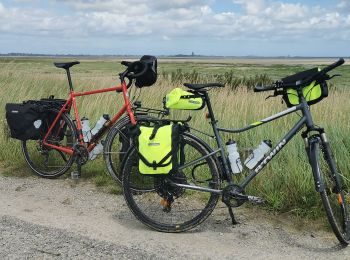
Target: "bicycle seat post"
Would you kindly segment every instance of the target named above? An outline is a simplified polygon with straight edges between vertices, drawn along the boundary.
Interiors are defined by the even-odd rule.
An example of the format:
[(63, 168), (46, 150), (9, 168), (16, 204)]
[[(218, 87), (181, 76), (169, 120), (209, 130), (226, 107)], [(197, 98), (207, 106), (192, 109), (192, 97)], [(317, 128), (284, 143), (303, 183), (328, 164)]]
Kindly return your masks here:
[(80, 62), (79, 61), (76, 61), (72, 62), (64, 62), (66, 63), (58, 62), (54, 62), (54, 64), (57, 68), (61, 68), (66, 70), (67, 75), (70, 89), (70, 91), (73, 91), (73, 86), (70, 73), (69, 68), (75, 65), (80, 64)]
[(69, 68), (67, 68), (66, 70), (65, 68), (67, 75), (70, 89), (70, 91), (73, 91), (73, 86), (70, 73)]

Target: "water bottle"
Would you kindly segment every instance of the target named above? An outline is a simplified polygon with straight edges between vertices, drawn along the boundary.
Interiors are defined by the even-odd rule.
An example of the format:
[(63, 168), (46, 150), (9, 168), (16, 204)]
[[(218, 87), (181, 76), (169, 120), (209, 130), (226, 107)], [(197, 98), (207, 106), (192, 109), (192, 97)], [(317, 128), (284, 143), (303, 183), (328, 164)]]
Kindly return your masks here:
[(100, 141), (89, 154), (89, 158), (90, 160), (94, 160), (97, 156), (99, 154), (103, 152), (103, 145)]
[(104, 115), (100, 117), (100, 118), (96, 123), (96, 124), (92, 130), (91, 131), (92, 136), (95, 136), (102, 128), (107, 121), (109, 121), (109, 116), (108, 114), (104, 114)]
[(91, 131), (91, 129), (89, 123), (89, 119), (84, 117), (81, 120), (82, 130), (84, 141), (85, 142), (87, 143), (90, 142), (92, 136)]
[(249, 169), (253, 169), (257, 164), (259, 162), (263, 159), (265, 154), (267, 154), (272, 147), (272, 145), (271, 140), (263, 140), (257, 148), (253, 150), (253, 151), (248, 157), (245, 161), (244, 163)]
[(237, 147), (237, 143), (234, 141), (230, 139), (229, 140), (226, 144), (226, 146), (228, 153), (228, 158), (231, 166), (231, 170), (233, 174), (236, 174), (242, 172), (242, 166), (239, 153), (238, 152)]

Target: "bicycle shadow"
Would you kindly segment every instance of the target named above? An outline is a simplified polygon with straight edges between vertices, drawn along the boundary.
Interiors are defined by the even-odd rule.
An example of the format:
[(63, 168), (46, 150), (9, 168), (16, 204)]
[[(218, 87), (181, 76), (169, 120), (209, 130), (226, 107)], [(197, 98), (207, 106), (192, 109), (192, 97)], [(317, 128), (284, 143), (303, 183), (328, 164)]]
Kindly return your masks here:
[[(296, 229), (292, 227), (286, 227), (283, 223), (264, 217), (255, 215), (256, 212), (250, 213), (244, 209), (236, 211), (236, 216), (239, 223), (233, 226), (226, 208), (219, 207), (202, 223), (196, 227), (183, 233), (176, 234), (177, 236), (182, 235), (187, 236), (192, 234), (210, 236), (217, 239), (228, 239), (233, 243), (242, 243), (253, 246), (258, 241), (267, 240), (271, 240), (271, 243), (279, 243), (273, 246), (282, 246), (290, 249), (297, 248), (308, 253), (334, 255), (340, 256), (347, 252), (345, 247), (339, 244), (333, 233), (328, 233), (326, 238), (323, 233)], [(135, 217), (128, 208), (122, 207), (113, 215), (113, 219), (131, 231), (129, 232), (156, 232), (139, 221)]]

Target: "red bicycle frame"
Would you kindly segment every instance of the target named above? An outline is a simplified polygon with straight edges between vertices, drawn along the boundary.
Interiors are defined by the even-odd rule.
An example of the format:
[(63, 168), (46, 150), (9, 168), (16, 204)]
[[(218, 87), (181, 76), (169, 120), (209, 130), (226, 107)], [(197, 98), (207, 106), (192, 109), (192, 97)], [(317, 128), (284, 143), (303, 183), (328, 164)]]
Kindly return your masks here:
[[(114, 91), (121, 92), (123, 93), (124, 103), (122, 107), (115, 115), (110, 121), (109, 127), (113, 125), (124, 113), (128, 114), (131, 122), (134, 126), (136, 124), (136, 120), (134, 115), (132, 109), (131, 103), (129, 99), (128, 90), (124, 80), (120, 85), (114, 87), (84, 92), (78, 92), (70, 91), (68, 100), (66, 102), (57, 115), (55, 119), (51, 125), (43, 140), (43, 145), (60, 151), (73, 156), (74, 150), (72, 147), (66, 147), (54, 145), (47, 142), (49, 136), (61, 115), (65, 112), (70, 111), (72, 106), (75, 114), (76, 126), (79, 134), (78, 138), (79, 144), (84, 145), (84, 141), (82, 131), (82, 127), (76, 103), (76, 97), (84, 96)], [(96, 146), (96, 142), (88, 143), (87, 148), (89, 152)]]

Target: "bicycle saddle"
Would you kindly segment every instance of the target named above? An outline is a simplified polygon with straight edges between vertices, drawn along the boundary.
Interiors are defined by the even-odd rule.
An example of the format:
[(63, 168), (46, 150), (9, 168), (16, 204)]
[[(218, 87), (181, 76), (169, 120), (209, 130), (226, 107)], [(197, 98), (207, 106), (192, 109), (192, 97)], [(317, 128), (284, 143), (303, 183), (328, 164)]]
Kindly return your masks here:
[(183, 85), (188, 88), (192, 89), (193, 90), (200, 90), (204, 88), (208, 88), (221, 87), (225, 87), (225, 85), (220, 83), (214, 83), (200, 84), (196, 84), (184, 83)]
[(73, 66), (81, 63), (78, 61), (73, 61), (75, 62), (70, 62), (62, 63), (54, 62), (54, 65), (58, 68), (68, 69)]

